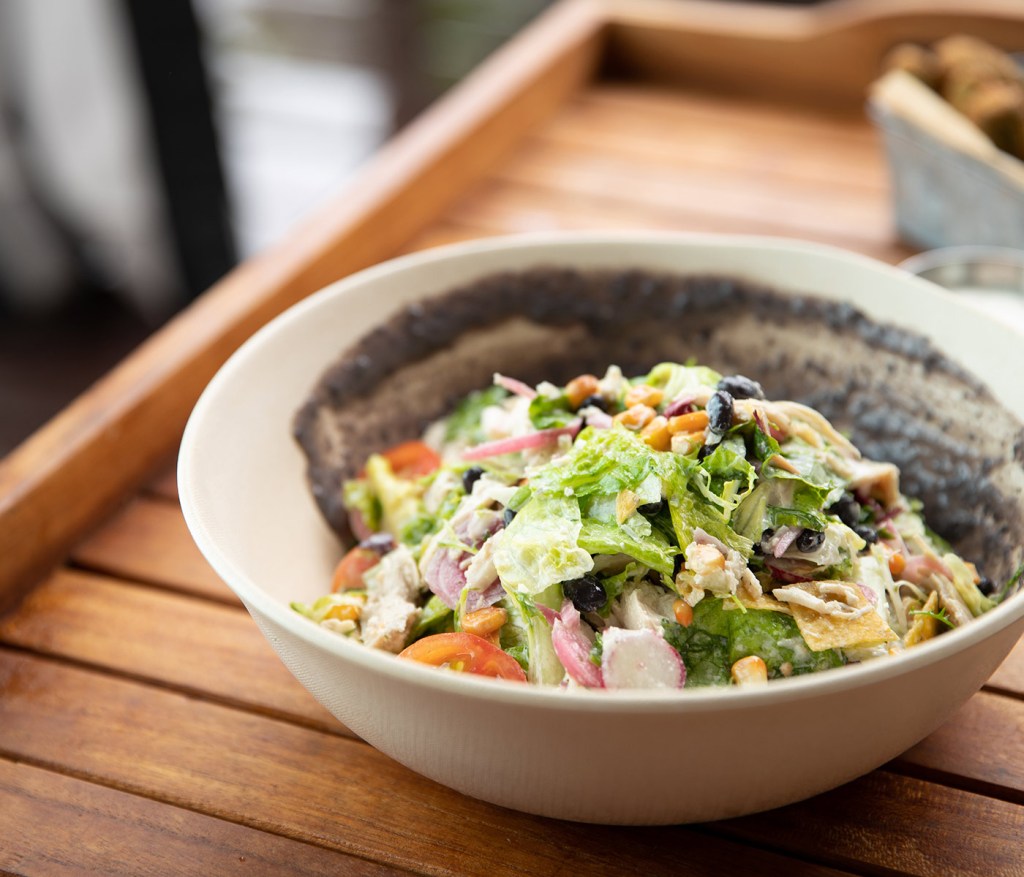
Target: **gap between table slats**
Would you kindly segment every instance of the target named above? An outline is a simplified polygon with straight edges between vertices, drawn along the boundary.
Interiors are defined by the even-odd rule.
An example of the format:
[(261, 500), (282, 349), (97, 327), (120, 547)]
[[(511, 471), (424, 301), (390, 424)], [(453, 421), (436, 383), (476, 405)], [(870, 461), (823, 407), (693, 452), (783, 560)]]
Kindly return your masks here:
[(752, 846), (702, 834), (687, 828), (635, 829), (579, 825), (520, 814), (470, 799), (417, 775), (364, 744), (45, 659), (0, 649), (0, 678), (6, 695), (0, 702), (0, 755), (232, 822), (397, 867), (427, 873), (494, 874), (559, 874), (568, 861), (579, 874), (677, 873), (682, 855), (693, 874), (719, 874), (724, 861), (749, 873), (825, 875), (836, 871), (800, 861), (803, 852), (796, 847), (787, 856), (767, 854)]
[(15, 873), (48, 874), (99, 874), (130, 877), (141, 874), (211, 875), (258, 874), (334, 875), (342, 873), (356, 877), (377, 877), (407, 873), (318, 846), (253, 829), (249, 827), (33, 766), (0, 759), (0, 797), (4, 802), (4, 831), (0, 851), (0, 868)]

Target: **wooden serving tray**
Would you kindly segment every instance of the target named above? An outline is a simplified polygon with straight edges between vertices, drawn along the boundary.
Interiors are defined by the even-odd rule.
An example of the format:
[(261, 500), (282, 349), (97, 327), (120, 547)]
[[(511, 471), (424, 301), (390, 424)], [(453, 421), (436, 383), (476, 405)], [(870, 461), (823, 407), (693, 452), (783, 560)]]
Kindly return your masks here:
[(202, 560), (184, 528), (170, 467), (189, 411), (218, 366), (254, 330), (293, 302), (341, 276), (400, 253), (458, 239), (544, 229), (646, 228), (763, 233), (825, 241), (895, 262), (910, 252), (894, 238), (882, 152), (863, 111), (864, 93), (887, 46), (967, 31), (1011, 48), (1024, 48), (1024, 8), (1017, 0), (845, 2), (809, 10), (661, 0), (567, 0), (549, 13), (385, 148), (352, 187), (279, 246), (241, 266), (0, 464), (0, 643), (0, 870), (16, 874), (97, 873), (752, 874), (1024, 874), (1024, 644), (1020, 644), (987, 686), (938, 732), (878, 771), (818, 798), (765, 814), (699, 826), (653, 829), (582, 826), (519, 814), (466, 798), (406, 770), (355, 738), (313, 701), (277, 660), (233, 595)]

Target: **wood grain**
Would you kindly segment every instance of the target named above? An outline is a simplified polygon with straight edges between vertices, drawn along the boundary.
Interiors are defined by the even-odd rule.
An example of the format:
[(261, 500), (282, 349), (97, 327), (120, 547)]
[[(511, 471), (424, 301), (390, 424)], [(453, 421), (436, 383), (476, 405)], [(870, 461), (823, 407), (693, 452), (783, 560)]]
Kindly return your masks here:
[(729, 842), (685, 828), (631, 829), (577, 825), (516, 813), (475, 801), (412, 773), (364, 744), (49, 661), (0, 651), (0, 752), (202, 813), (398, 867), (438, 874), (564, 874), (567, 866), (579, 874), (677, 874), (683, 860), (690, 875), (719, 875), (724, 862), (741, 871), (766, 875), (829, 875), (836, 871)]
[(15, 611), (0, 620), (0, 642), (116, 672), (206, 698), (216, 700), (331, 732), (352, 734), (315, 701), (282, 664), (247, 613), (240, 609), (81, 572), (59, 571), (34, 590)]
[(902, 776), (879, 771), (811, 800), (754, 816), (715, 824), (726, 836), (768, 844), (775, 850), (806, 850), (810, 845), (831, 861), (879, 871), (924, 877), (971, 875), (975, 877), (1020, 877), (1024, 872), (1021, 839), (1024, 835), (1024, 810), (1012, 804)]
[(1022, 637), (1008, 656), (987, 683), (992, 689), (1013, 694), (1019, 697), (1024, 697), (1024, 637)]
[(225, 585), (202, 556), (190, 534), (178, 506), (145, 497), (137, 497), (74, 548), (71, 555), (76, 564), (95, 571), (154, 584), (199, 595), (234, 605), (241, 605), (234, 593)]
[(522, 132), (543, 121), (592, 74), (600, 55), (605, 23), (590, 2), (560, 3), (518, 40), (513, 41), (379, 153), (350, 188), (274, 248), (240, 266), (35, 435), (0, 463), (0, 611), (9, 606), (48, 568), (53, 566), (77, 539), (130, 492), (149, 480), (176, 446), (194, 401), (216, 370), (244, 339), (289, 305), (330, 282), (386, 258), (433, 220), (464, 188), (491, 168), (520, 139)]
[(177, 503), (178, 499), (176, 468), (173, 464), (166, 468), (146, 484), (144, 491), (148, 495), (165, 499)]
[(962, 787), (1024, 805), (1024, 701), (983, 692), (974, 697), (942, 727), (898, 759), (897, 764), (904, 769), (911, 768), (914, 775)]
[(310, 844), (306, 844), (41, 769), (0, 759), (0, 798), (3, 802), (3, 838), (0, 844), (0, 869), (14, 874), (47, 875), (197, 875), (332, 875), (342, 873), (366, 877), (405, 873)]
[(1024, 26), (1016, 0), (900, 0), (842, 0), (807, 8), (773, 8), (755, 4), (731, 4), (728, 13), (735, 25), (723, 30), (721, 6), (712, 2), (690, 3), (684, 8), (655, 0), (616, 4), (605, 61), (608, 72), (634, 80), (695, 84), (713, 92), (751, 94), (773, 99), (784, 93), (789, 101), (851, 109), (863, 104), (865, 88), (876, 76), (885, 50), (901, 41), (932, 42), (951, 33), (969, 32), (1013, 52), (1024, 44)]

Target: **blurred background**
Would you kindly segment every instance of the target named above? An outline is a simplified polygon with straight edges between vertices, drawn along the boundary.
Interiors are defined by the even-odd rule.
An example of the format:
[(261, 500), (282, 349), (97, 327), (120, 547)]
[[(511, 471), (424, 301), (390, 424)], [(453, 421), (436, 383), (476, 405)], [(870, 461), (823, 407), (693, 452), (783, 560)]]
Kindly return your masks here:
[(542, 11), (552, 0), (35, 0), (1, 0), (0, 5), (0, 456), (8, 451), (126, 355), (139, 342), (246, 256), (280, 239), (296, 221), (337, 192), (380, 144)]

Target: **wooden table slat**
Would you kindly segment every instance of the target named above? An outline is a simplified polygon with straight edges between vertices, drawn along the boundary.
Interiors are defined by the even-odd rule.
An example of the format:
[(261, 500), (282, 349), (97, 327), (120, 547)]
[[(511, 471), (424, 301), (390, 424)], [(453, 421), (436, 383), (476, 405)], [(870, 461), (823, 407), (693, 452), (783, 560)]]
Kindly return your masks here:
[[(791, 236), (842, 246), (894, 263), (910, 254), (892, 227), (888, 174), (877, 134), (864, 114), (863, 95), (882, 53), (893, 42), (962, 27), (1008, 44), (1024, 45), (1024, 13), (1016, 0), (853, 0), (805, 10), (652, 0), (565, 0), (386, 148), (356, 183), (279, 247), (248, 261), (0, 466), (0, 611), (40, 583), (0, 624), (0, 871), (29, 875), (75, 873), (320, 873), (529, 874), (1024, 875), (1024, 639), (981, 691), (938, 731), (883, 768), (825, 795), (764, 814), (695, 827), (623, 828), (577, 825), (525, 815), (477, 802), (413, 773), (354, 737), (319, 706), (282, 666), (235, 598), (200, 556), (183, 524), (170, 457), (194, 398), (221, 361), (253, 330), (290, 303), (339, 276), (401, 252), (488, 235), (563, 229), (636, 228)], [(86, 533), (67, 567), (40, 579)]]
[(827, 875), (834, 870), (731, 843), (686, 828), (630, 829), (572, 824), (517, 813), (470, 799), (407, 770), (365, 744), (57, 662), (0, 649), (0, 753), (223, 819), (399, 867), (439, 874), (562, 874), (568, 862), (576, 874), (619, 874), (625, 868), (639, 874), (677, 874), (684, 856), (689, 874), (719, 875), (724, 861), (747, 872), (768, 875)]
[(45, 875), (99, 874), (132, 877), (147, 874), (198, 875), (331, 875), (340, 874), (369, 877), (406, 873), (334, 851), (269, 833), (31, 766), (0, 759), (0, 798), (3, 804), (3, 836), (0, 845), (0, 869), (18, 874)]
[(804, 850), (810, 843), (833, 861), (855, 867), (860, 863), (902, 874), (930, 877), (955, 874), (982, 877), (1021, 877), (1024, 873), (1024, 810), (1013, 804), (902, 776), (878, 771), (810, 800), (754, 816), (714, 824), (728, 836), (765, 843), (779, 850)]
[(241, 605), (239, 600), (213, 570), (199, 551), (186, 526), (180, 507), (158, 499), (141, 496), (134, 499), (73, 549), (71, 557), (76, 564), (91, 570), (115, 576), (142, 581), (194, 594), (233, 605)]
[(284, 666), (243, 609), (80, 572), (62, 570), (34, 590), (16, 611), (0, 619), (0, 642), (124, 674), (335, 733), (352, 734), (312, 698)]

